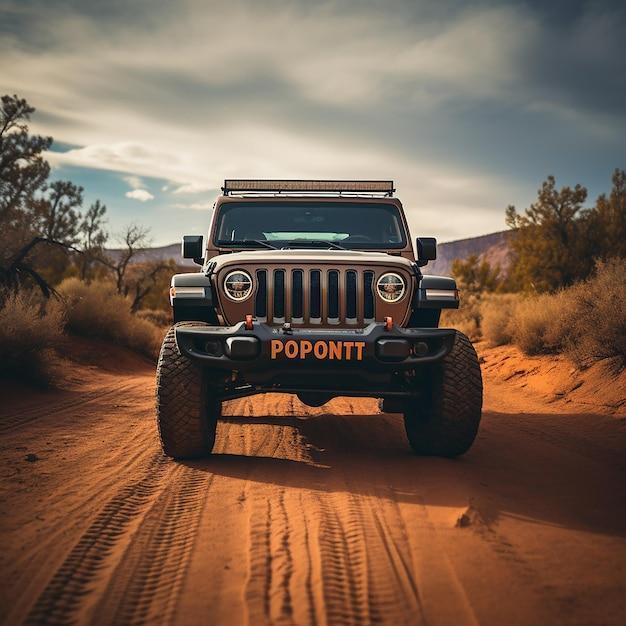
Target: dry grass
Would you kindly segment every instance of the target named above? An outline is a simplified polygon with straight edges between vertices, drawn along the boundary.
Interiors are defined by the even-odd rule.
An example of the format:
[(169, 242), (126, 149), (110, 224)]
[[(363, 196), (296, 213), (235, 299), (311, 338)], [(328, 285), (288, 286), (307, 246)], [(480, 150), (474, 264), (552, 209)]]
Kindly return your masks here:
[(511, 327), (512, 342), (518, 345), (526, 354), (533, 355), (544, 353), (556, 353), (561, 351), (562, 322), (561, 321), (564, 311), (563, 307), (568, 305), (561, 293), (552, 295), (544, 295), (522, 299), (513, 307), (513, 316), (511, 322)]
[(598, 264), (595, 274), (587, 280), (557, 293), (525, 297), (514, 295), (487, 296), (480, 302), (477, 326), (481, 336), (493, 345), (516, 344), (527, 354), (565, 353), (578, 368), (584, 368), (599, 360), (609, 359), (620, 369), (626, 366), (626, 261), (621, 258)]
[(0, 311), (0, 377), (11, 378), (28, 381), (37, 385), (48, 386), (57, 377), (60, 361), (55, 351), (63, 342), (64, 336), (65, 314), (63, 306), (58, 301), (52, 300), (45, 302), (38, 293), (24, 292), (17, 294), (11, 294), (7, 296)]
[(600, 360), (611, 359), (620, 370), (626, 364), (626, 260), (614, 260), (598, 265), (595, 274), (587, 280), (555, 294), (532, 297), (519, 302), (515, 308), (513, 319), (514, 324), (513, 341), (528, 354), (564, 352), (580, 369)]
[(87, 284), (75, 278), (69, 278), (62, 282), (58, 289), (65, 299), (67, 308), (67, 330), (78, 335), (107, 339), (150, 357), (157, 359), (164, 331), (149, 320), (139, 318), (130, 312), (128, 300), (116, 293), (112, 283), (97, 281)]
[(520, 301), (520, 297), (514, 294), (487, 295), (481, 303), (480, 310), (480, 328), (482, 336), (485, 339), (493, 346), (504, 345), (512, 342), (515, 328), (514, 319), (514, 314), (516, 307)]
[(141, 319), (146, 320), (161, 328), (167, 328), (173, 324), (172, 316), (171, 312), (159, 309), (145, 309), (137, 311), (136, 315)]
[(573, 287), (565, 292), (570, 305), (563, 319), (562, 329), (564, 337), (561, 342), (565, 353), (579, 366), (585, 366), (602, 359), (612, 359), (618, 368), (626, 367), (626, 259), (616, 259), (599, 265), (595, 276), (591, 279)]
[(462, 297), (460, 309), (443, 309), (440, 324), (441, 327), (455, 328), (467, 336), (473, 341), (479, 340), (481, 336), (480, 324), (481, 320), (481, 306), (480, 299), (475, 296)]

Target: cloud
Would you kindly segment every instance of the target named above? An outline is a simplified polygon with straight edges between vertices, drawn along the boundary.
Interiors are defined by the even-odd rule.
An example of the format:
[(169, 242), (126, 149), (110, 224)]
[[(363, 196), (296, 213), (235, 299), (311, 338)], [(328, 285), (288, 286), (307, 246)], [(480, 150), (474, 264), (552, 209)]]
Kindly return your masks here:
[(542, 177), (556, 170), (602, 176), (622, 162), (626, 133), (624, 115), (626, 87), (620, 60), (626, 56), (623, 13), (602, 3), (568, 2), (552, 14), (544, 3), (482, 2), (472, 6), (459, 2), (389, 0), (381, 10), (373, 3), (265, 3), (187, 0), (176, 3), (114, 2), (105, 13), (96, 2), (69, 0), (54, 8), (44, 1), (21, 2), (7, 0), (0, 9), (0, 91), (25, 95), (38, 109), (31, 128), (78, 148), (48, 155), (53, 165), (71, 165), (121, 173), (132, 191), (147, 192), (141, 178), (162, 178), (183, 207), (206, 209), (226, 177), (392, 177), (419, 232), (462, 236), (502, 227), (504, 206), (531, 198)]
[(137, 200), (141, 202), (146, 202), (154, 199), (154, 195), (144, 189), (135, 189), (131, 191), (126, 192), (125, 197)]
[(145, 185), (141, 179), (137, 176), (126, 176), (122, 179), (133, 189), (141, 189), (145, 187)]
[[(157, 143), (154, 132), (148, 130), (145, 144), (134, 143), (100, 144), (53, 154), (54, 163), (127, 172), (136, 172), (136, 176), (152, 176), (170, 180), (178, 195), (205, 195), (206, 199), (194, 197), (193, 202), (179, 203), (179, 207), (205, 209), (213, 200), (225, 178), (240, 177), (274, 178), (278, 171), (284, 178), (393, 178), (409, 211), (416, 209), (427, 222), (419, 227), (438, 232), (448, 223), (453, 226), (460, 207), (464, 207), (463, 215), (472, 214), (472, 232), (479, 233), (488, 230), (489, 215), (496, 211), (501, 214), (516, 186), (513, 180), (499, 180), (495, 177), (465, 168), (457, 168), (450, 164), (445, 167), (414, 155), (399, 154), (390, 147), (373, 146), (361, 141), (355, 145), (345, 144), (341, 138), (320, 137), (303, 133), (296, 134), (273, 128), (241, 124), (238, 128), (230, 127), (212, 130), (212, 145), (224, 146), (224, 150), (206, 150), (204, 140), (192, 131), (169, 134)], [(237, 146), (236, 154), (230, 151), (229, 146)], [(180, 144), (185, 146), (184, 153), (179, 150)]]
[(212, 200), (207, 202), (199, 202), (184, 204), (186, 203), (178, 203), (173, 205), (174, 208), (181, 209), (203, 210), (207, 210), (212, 208), (214, 203)]

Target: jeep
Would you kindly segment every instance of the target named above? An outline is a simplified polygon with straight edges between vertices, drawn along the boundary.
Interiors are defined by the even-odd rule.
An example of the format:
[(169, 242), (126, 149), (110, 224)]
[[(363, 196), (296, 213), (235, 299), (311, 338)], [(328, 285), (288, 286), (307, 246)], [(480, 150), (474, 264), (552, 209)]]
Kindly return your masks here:
[(336, 396), (357, 396), (378, 398), (383, 411), (403, 414), (408, 442), (416, 454), (452, 457), (467, 452), (475, 439), (482, 414), (482, 378), (476, 352), (466, 336), (454, 329), (439, 328), (441, 309), (459, 307), (458, 289), (453, 278), (424, 275), (421, 269), (437, 256), (435, 238), (417, 238), (414, 251), (402, 205), (394, 195), (394, 181), (226, 180), (214, 206), (206, 244), (201, 235), (183, 236), (182, 256), (201, 266), (200, 271), (173, 275), (170, 293), (174, 324), (164, 339), (158, 362), (156, 384), (158, 429), (164, 454), (179, 459), (209, 455), (213, 448), (222, 401), (268, 392), (292, 393), (308, 406), (320, 406)]

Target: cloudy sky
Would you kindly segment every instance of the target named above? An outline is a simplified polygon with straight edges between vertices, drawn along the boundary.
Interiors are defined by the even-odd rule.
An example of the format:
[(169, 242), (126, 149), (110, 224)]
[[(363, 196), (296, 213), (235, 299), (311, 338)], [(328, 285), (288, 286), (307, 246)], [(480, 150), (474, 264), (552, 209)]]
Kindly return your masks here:
[(394, 178), (415, 233), (447, 240), (502, 230), (505, 205), (527, 206), (545, 175), (556, 174), (558, 184), (587, 184), (592, 198), (609, 187), (611, 170), (626, 165), (626, 5), (620, 1), (464, 2), (452, 0), (296, 2), (218, 0), (0, 0), (0, 92), (24, 96), (38, 109), (31, 128), (54, 137), (53, 176), (83, 184), (87, 202), (99, 197), (108, 205), (110, 228), (117, 233), (130, 221), (150, 225), (155, 245), (174, 242), (185, 232), (204, 232), (212, 202), (224, 177)]

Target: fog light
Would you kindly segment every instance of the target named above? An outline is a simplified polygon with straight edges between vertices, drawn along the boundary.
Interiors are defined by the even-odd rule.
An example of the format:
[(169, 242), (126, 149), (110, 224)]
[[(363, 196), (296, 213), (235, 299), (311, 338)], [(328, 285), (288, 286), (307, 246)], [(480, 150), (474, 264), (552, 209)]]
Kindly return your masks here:
[(246, 337), (238, 336), (226, 338), (226, 353), (232, 360), (248, 360), (256, 358), (260, 351), (260, 341), (255, 337)]
[(429, 348), (427, 343), (420, 341), (421, 342), (416, 342), (414, 345), (414, 351), (416, 355), (416, 356), (421, 357), (425, 356), (428, 352)]
[(213, 339), (206, 342), (205, 347), (205, 352), (210, 355), (218, 357), (223, 354), (222, 344), (220, 340)]
[(396, 361), (400, 361), (405, 359), (409, 356), (410, 348), (410, 343), (403, 339), (389, 338), (381, 338), (376, 343), (376, 351), (377, 357), (383, 360)]

